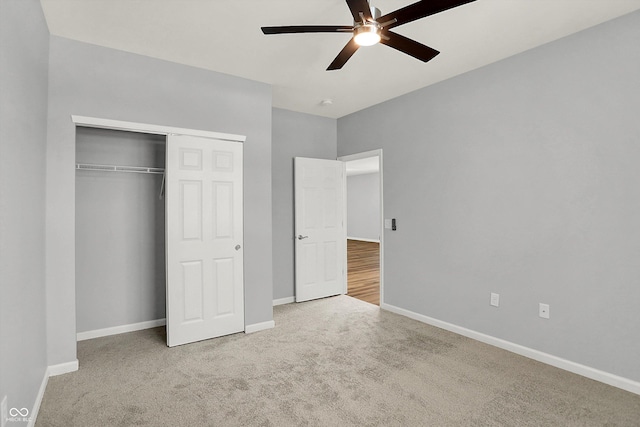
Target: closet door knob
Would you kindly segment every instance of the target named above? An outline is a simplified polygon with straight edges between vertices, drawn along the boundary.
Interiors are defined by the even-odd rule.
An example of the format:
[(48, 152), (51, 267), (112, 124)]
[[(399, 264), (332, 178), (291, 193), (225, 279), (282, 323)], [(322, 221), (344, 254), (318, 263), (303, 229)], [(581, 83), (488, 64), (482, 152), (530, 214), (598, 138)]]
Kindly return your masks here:
[(240, 246), (239, 244), (235, 246), (235, 249), (236, 251), (240, 249), (241, 248), (241, 244)]

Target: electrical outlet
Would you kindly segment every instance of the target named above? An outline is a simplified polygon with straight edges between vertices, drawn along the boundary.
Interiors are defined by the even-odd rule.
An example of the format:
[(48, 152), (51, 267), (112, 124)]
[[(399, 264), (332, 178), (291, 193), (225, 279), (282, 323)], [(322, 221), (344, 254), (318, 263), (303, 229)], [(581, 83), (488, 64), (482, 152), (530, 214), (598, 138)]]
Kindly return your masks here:
[(550, 317), (550, 308), (548, 304), (539, 303), (539, 317), (549, 319)]
[(8, 415), (8, 413), (7, 396), (5, 395), (2, 400), (0, 408), (0, 427), (5, 427), (7, 423)]
[(490, 300), (490, 304), (493, 306), (498, 307), (499, 305), (499, 294), (495, 293), (491, 293)]

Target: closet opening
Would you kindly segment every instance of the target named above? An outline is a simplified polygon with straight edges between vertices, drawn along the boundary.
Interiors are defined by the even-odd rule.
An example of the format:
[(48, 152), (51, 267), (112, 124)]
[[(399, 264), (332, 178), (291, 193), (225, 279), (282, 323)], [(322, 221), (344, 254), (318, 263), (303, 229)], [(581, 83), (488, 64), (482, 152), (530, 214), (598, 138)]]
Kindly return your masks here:
[(76, 127), (75, 231), (76, 235), (76, 329), (78, 341), (103, 336), (165, 325), (166, 302), (165, 233), (165, 203), (163, 194), (166, 142), (166, 136), (153, 134), (87, 127)]

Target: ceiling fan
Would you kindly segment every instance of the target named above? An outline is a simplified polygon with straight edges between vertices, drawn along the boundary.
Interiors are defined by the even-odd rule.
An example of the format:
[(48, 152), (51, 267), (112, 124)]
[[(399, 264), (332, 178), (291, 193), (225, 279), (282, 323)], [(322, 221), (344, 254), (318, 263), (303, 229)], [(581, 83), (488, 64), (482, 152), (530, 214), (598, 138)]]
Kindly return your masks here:
[(267, 35), (274, 34), (297, 33), (353, 33), (352, 38), (328, 67), (327, 70), (341, 69), (360, 46), (369, 46), (381, 43), (414, 57), (424, 62), (431, 60), (441, 52), (389, 30), (395, 27), (471, 2), (476, 0), (423, 0), (384, 15), (377, 8), (370, 6), (368, 0), (346, 0), (354, 20), (353, 26), (331, 26), (327, 25), (285, 26), (261, 27), (263, 33)]

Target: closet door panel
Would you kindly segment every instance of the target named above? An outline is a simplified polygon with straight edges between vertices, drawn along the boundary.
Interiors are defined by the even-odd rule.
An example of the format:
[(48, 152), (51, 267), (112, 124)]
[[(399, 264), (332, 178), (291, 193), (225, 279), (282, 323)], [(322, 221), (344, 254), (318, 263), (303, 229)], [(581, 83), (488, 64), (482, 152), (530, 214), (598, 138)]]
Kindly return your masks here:
[(197, 137), (170, 135), (167, 142), (166, 193), (167, 255), (167, 340), (169, 347), (243, 331), (244, 322), (242, 206), (242, 144), (238, 143)]
[(215, 182), (211, 185), (213, 186), (214, 197), (213, 195), (215, 209), (214, 218), (214, 239), (230, 239), (234, 238), (233, 227), (234, 212), (233, 203), (234, 194), (233, 182)]
[(182, 226), (182, 240), (202, 240), (202, 183), (197, 181), (180, 181), (180, 202), (181, 206), (180, 215), (180, 223)]
[(224, 284), (234, 280), (234, 258), (214, 259), (214, 278), (216, 293), (216, 317), (232, 315), (234, 314), (234, 289)]
[(188, 262), (182, 262), (183, 276), (181, 282), (183, 286), (184, 300), (184, 305), (182, 319), (182, 323), (198, 322), (203, 320), (203, 309), (202, 305), (203, 297), (203, 274), (201, 261), (192, 261)]

